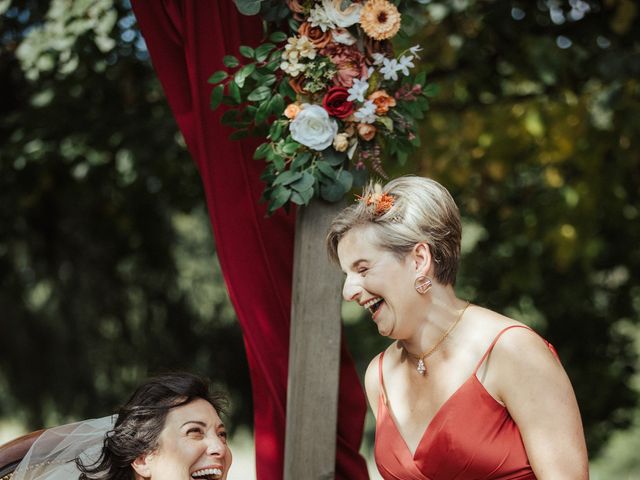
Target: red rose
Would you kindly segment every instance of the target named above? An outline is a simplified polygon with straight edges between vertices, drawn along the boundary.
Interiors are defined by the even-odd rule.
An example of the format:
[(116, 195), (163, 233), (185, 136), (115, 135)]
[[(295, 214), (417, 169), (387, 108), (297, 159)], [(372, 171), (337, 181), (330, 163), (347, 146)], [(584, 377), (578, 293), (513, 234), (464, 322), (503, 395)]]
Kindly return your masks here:
[(349, 94), (347, 88), (337, 86), (331, 88), (324, 97), (322, 103), (324, 108), (330, 116), (333, 116), (340, 119), (344, 119), (352, 114), (354, 110), (353, 102), (347, 100)]

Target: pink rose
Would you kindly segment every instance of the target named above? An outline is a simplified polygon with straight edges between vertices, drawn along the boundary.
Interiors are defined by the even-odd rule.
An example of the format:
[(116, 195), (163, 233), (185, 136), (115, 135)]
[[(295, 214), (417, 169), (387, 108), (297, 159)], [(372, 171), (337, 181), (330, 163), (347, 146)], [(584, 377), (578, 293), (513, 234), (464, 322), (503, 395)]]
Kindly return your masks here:
[(338, 70), (333, 80), (335, 85), (347, 88), (352, 86), (354, 78), (361, 78), (367, 76), (367, 67), (364, 55), (360, 52), (356, 46), (350, 46), (339, 44), (330, 44), (321, 50), (321, 54), (327, 56), (336, 66)]

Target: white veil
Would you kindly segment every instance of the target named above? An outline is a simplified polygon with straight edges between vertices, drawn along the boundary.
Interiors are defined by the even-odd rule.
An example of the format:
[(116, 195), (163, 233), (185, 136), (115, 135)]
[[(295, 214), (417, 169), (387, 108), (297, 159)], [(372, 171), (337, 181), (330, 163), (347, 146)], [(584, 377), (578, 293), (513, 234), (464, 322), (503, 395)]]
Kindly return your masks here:
[(75, 460), (78, 456), (87, 464), (92, 464), (99, 458), (106, 433), (113, 428), (118, 415), (97, 418), (51, 428), (43, 432), (35, 441), (15, 471), (12, 480), (63, 480), (78, 479), (80, 472), (75, 465)]

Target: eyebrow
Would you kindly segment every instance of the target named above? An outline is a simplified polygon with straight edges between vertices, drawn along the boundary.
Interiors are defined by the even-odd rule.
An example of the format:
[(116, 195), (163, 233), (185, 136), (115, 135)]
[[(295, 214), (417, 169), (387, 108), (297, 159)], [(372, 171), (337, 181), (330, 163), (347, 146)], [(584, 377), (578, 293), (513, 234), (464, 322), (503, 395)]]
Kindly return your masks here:
[[(203, 427), (206, 427), (207, 425), (205, 422), (197, 420), (190, 420), (182, 424), (180, 428), (184, 427), (184, 426), (189, 424), (194, 423)], [(217, 428), (225, 428), (225, 424), (221, 423), (220, 424), (215, 427)]]

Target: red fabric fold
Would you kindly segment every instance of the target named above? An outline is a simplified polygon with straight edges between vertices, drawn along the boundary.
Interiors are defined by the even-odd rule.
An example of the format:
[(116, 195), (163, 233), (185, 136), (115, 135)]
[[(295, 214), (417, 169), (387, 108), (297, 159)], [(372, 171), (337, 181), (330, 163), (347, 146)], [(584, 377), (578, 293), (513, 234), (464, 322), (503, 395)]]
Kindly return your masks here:
[[(209, 104), (211, 86), (206, 81), (212, 73), (223, 68), (222, 57), (227, 54), (237, 54), (239, 44), (258, 45), (262, 30), (259, 18), (240, 16), (231, 0), (208, 1), (200, 0), (133, 0), (132, 6), (156, 70), (175, 118), (201, 174), (220, 263), (228, 291), (243, 332), (253, 389), (257, 477), (261, 480), (280, 480), (283, 470), (286, 396), (295, 215), (280, 211), (267, 219), (264, 206), (257, 203), (263, 187), (259, 177), (265, 164), (252, 159), (253, 151), (259, 142), (255, 140), (238, 142), (228, 140), (230, 129), (220, 124), (221, 111), (210, 111)], [(366, 408), (364, 395), (352, 361), (343, 342), (341, 365), (336, 471), (336, 479), (355, 480), (368, 478), (365, 462), (358, 453)]]

